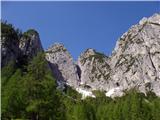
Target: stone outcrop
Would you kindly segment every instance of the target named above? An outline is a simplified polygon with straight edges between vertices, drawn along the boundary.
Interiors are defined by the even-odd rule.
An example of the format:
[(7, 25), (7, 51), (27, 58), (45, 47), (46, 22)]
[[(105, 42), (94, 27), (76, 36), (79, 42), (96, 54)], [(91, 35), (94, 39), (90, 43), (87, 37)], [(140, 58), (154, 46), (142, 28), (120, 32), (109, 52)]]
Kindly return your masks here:
[[(76, 63), (70, 54), (64, 46), (64, 45), (57, 43), (53, 45), (45, 51), (47, 60), (52, 71), (61, 89), (66, 85), (70, 86), (77, 90), (78, 92), (82, 93), (84, 97), (88, 96), (95, 97), (92, 93), (93, 90), (100, 90), (106, 92), (106, 96), (113, 97), (120, 96), (124, 95), (125, 91), (129, 90), (133, 88), (138, 90), (144, 93), (150, 91), (154, 92), (157, 96), (160, 96), (160, 14), (155, 14), (148, 18), (143, 18), (138, 24), (131, 26), (131, 28), (120, 37), (116, 44), (111, 56), (107, 56), (104, 54), (100, 53), (93, 49), (88, 49), (81, 54)], [(9, 63), (11, 61), (17, 62), (21, 56), (21, 58), (25, 57), (30, 58), (34, 57), (37, 53), (43, 50), (38, 33), (34, 30), (29, 30), (21, 35), (23, 37), (19, 37), (13, 27), (2, 24), (1, 48), (2, 54), (2, 67)]]
[[(106, 96), (114, 97), (117, 96), (121, 96), (125, 93), (123, 92), (134, 88), (144, 93), (148, 91), (152, 91), (156, 93), (156, 95), (160, 96), (160, 14), (155, 14), (148, 18), (143, 18), (137, 25), (133, 25), (128, 31), (121, 36), (117, 42), (116, 46), (111, 56), (107, 56), (104, 54), (100, 53), (93, 49), (88, 49), (80, 55), (77, 62), (75, 63), (66, 48), (61, 44), (56, 44), (50, 47), (46, 52), (46, 57), (53, 72), (53, 73), (57, 80), (59, 84), (65, 84), (69, 85), (78, 90), (91, 92), (93, 90), (102, 90), (106, 92)], [(27, 52), (26, 47), (20, 47), (23, 50)], [(34, 49), (37, 46), (33, 46)]]
[(43, 50), (39, 36), (38, 32), (34, 31), (36, 30), (31, 29), (26, 32), (25, 32), (22, 34), (21, 34), (16, 30), (15, 29), (11, 24), (3, 23), (1, 23), (2, 28), (1, 43), (1, 61), (2, 59), (1, 63), (1, 67), (3, 67), (9, 63), (15, 63), (20, 65), (21, 64), (25, 62), (26, 62), (31, 59), (35, 56), (36, 56), (38, 52), (42, 52)]
[[(99, 57), (96, 56), (96, 52), (93, 50), (88, 50), (81, 55), (78, 61), (78, 65), (80, 66), (82, 72), (81, 76), (81, 80), (84, 84), (86, 83), (90, 86), (92, 90), (97, 89), (106, 91), (106, 95), (113, 97), (118, 96), (122, 96), (124, 91), (128, 90), (132, 88), (138, 89), (141, 92), (145, 93), (148, 91), (152, 91), (156, 93), (156, 95), (160, 96), (160, 15), (156, 14), (151, 17), (147, 19), (148, 18), (143, 18), (138, 24), (133, 26), (125, 33), (122, 36), (118, 41), (115, 49), (110, 57), (103, 56)], [(101, 62), (100, 59), (98, 59), (101, 58)]]
[(58, 44), (55, 44), (49, 48), (45, 51), (46, 53), (46, 58), (49, 63), (50, 67), (52, 70), (54, 75), (57, 80), (58, 84), (63, 87), (65, 83), (66, 84), (69, 85), (75, 88), (78, 86), (79, 81), (79, 77), (77, 65), (75, 64), (70, 54), (65, 47), (61, 44), (57, 43)]
[(160, 14), (154, 14), (154, 15), (147, 19), (148, 18), (143, 18), (138, 24), (131, 27), (128, 32), (124, 33), (120, 39), (118, 41), (115, 49), (112, 54), (110, 64), (112, 69), (111, 74), (112, 79), (114, 82), (119, 84), (123, 89), (124, 90), (129, 89), (135, 87), (140, 90), (140, 91), (145, 93), (149, 90), (153, 91), (154, 92), (159, 96), (160, 96)]
[(71, 86), (81, 93), (85, 95), (94, 96), (90, 92), (94, 90), (101, 90), (106, 92), (106, 96), (112, 97), (119, 96), (123, 96), (124, 92), (133, 88), (138, 90), (141, 92), (145, 93), (148, 91), (153, 91), (156, 95), (160, 96), (160, 14), (155, 14), (148, 18), (143, 18), (137, 25), (133, 25), (128, 31), (121, 36), (117, 42), (116, 46), (111, 56), (107, 56), (101, 53), (100, 53), (93, 49), (88, 49), (80, 55), (77, 62), (77, 66), (74, 62), (70, 54), (62, 44), (58, 44), (54, 45), (46, 51), (46, 58), (49, 62), (54, 74), (56, 75), (57, 80), (61, 83), (63, 82)]
[(104, 90), (106, 86), (104, 85), (109, 84), (108, 81), (108, 80), (110, 76), (110, 71), (111, 69), (109, 65), (109, 58), (103, 54), (98, 52), (95, 51), (97, 50), (92, 49), (88, 49), (83, 53), (82, 53), (78, 59), (78, 66), (80, 67), (81, 71), (81, 83), (80, 85), (85, 87), (86, 86), (87, 86), (93, 90), (99, 89), (100, 90)]
[(19, 47), (23, 56), (29, 56), (27, 57), (31, 58), (37, 55), (38, 52), (42, 52), (43, 50), (39, 36), (38, 32), (34, 31), (36, 30), (31, 29), (27, 31), (23, 34), (23, 35), (20, 40)]

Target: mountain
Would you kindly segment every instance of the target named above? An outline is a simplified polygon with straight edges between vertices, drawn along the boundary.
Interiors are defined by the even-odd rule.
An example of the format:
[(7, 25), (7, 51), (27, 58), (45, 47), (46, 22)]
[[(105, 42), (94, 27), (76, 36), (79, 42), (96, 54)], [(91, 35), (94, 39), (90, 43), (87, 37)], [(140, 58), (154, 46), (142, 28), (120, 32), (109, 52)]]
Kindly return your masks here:
[(106, 96), (113, 97), (120, 96), (124, 95), (124, 92), (134, 88), (141, 92), (145, 93), (149, 91), (153, 91), (157, 96), (160, 96), (160, 14), (155, 14), (148, 18), (143, 18), (138, 24), (134, 25), (126, 32), (121, 36), (117, 42), (116, 46), (111, 56), (107, 56), (104, 54), (100, 53), (93, 49), (88, 49), (82, 53), (79, 57), (77, 62), (75, 64), (69, 53), (66, 49), (62, 44), (56, 44), (54, 45), (46, 51), (46, 57), (51, 65), (53, 72), (57, 78), (58, 81), (62, 81), (67, 84), (71, 86), (81, 93), (86, 94), (92, 97), (92, 91), (97, 90), (106, 91)]
[(2, 67), (6, 65), (11, 61), (19, 65), (26, 62), (30, 60), (40, 52), (45, 52), (46, 59), (48, 62), (48, 66), (51, 70), (60, 88), (64, 89), (66, 85), (70, 86), (79, 92), (83, 94), (83, 97), (90, 96), (95, 97), (91, 91), (98, 90), (106, 92), (106, 96), (112, 97), (121, 96), (127, 91), (134, 88), (135, 89), (146, 94), (148, 91), (152, 91), (158, 96), (160, 96), (160, 14), (157, 13), (152, 16), (148, 18), (143, 18), (138, 24), (134, 25), (126, 32), (120, 37), (116, 44), (116, 46), (111, 55), (112, 56), (107, 56), (104, 54), (100, 53), (95, 50), (90, 48), (85, 51), (79, 56), (77, 61), (75, 62), (72, 57), (63, 44), (56, 43), (44, 51), (42, 47), (38, 32), (32, 29), (25, 32), (23, 34), (13, 28), (13, 26), (4, 24), (2, 22), (2, 64), (1, 62)]
[(35, 29), (30, 29), (23, 33), (10, 24), (5, 22), (1, 22), (1, 71), (1, 94), (2, 102), (1, 107), (2, 109), (1, 118), (5, 120), (16, 119), (39, 120), (159, 120), (160, 116), (159, 112), (160, 110), (160, 31), (160, 14), (155, 14), (148, 18), (143, 18), (137, 25), (133, 25), (128, 31), (121, 36), (117, 42), (116, 46), (111, 55), (112, 56), (107, 56), (99, 52), (94, 49), (90, 48), (81, 53), (77, 61), (74, 61), (71, 55), (62, 43), (57, 43), (54, 44), (46, 50), (43, 49), (38, 33)]
[(3, 67), (7, 65), (8, 63), (13, 62), (17, 64), (21, 64), (21, 62), (27, 62), (27, 60), (31, 59), (35, 56), (36, 56), (38, 52), (42, 52), (43, 50), (39, 36), (38, 32), (32, 29), (31, 29), (27, 31), (22, 34), (19, 29), (15, 29), (11, 24), (1, 23), (2, 30), (1, 37), (1, 46), (2, 54), (1, 58), (2, 58), (1, 66)]
[(75, 88), (79, 85), (78, 84), (79, 78), (77, 65), (74, 63), (73, 59), (70, 54), (65, 47), (61, 44), (57, 43), (58, 44), (55, 44), (49, 48), (45, 51), (46, 55), (46, 58), (49, 63), (51, 69), (53, 73), (57, 80), (58, 84), (62, 87), (64, 87), (64, 84), (67, 84)]

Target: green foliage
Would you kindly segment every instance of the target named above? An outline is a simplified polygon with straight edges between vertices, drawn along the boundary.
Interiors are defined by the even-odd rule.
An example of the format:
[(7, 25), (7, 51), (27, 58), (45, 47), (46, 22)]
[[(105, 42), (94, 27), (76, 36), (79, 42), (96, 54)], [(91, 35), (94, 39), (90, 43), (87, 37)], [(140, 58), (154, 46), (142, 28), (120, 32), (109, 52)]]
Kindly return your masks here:
[(8, 80), (14, 73), (16, 70), (16, 66), (14, 61), (10, 61), (8, 64), (7, 66), (6, 64), (6, 66), (2, 68), (1, 75), (2, 78), (1, 81), (2, 86), (6, 85), (5, 84)]
[(37, 31), (33, 29), (31, 29), (27, 30), (27, 31), (23, 33), (23, 37), (27, 39), (30, 38), (31, 35), (38, 35), (38, 32)]
[(38, 32), (37, 31), (33, 29), (31, 29), (27, 30), (25, 33), (24, 31), (24, 35), (29, 35), (38, 34)]
[(160, 108), (160, 98), (156, 97), (155, 95), (150, 93), (151, 95), (150, 97), (145, 95), (141, 93), (139, 93), (135, 90), (130, 90), (132, 91), (127, 92), (125, 96), (118, 98), (113, 99), (109, 98), (106, 97), (103, 92), (97, 91), (93, 91), (93, 93), (97, 96), (95, 100), (95, 98), (87, 98), (84, 100), (78, 101), (74, 103), (70, 101), (69, 108), (67, 103), (67, 107), (67, 116), (66, 114), (67, 120), (92, 120), (159, 120), (160, 116), (159, 114)]
[(72, 88), (67, 86), (64, 92), (57, 90), (55, 81), (48, 67), (47, 63), (44, 58), (44, 54), (40, 53), (30, 62), (29, 62), (25, 72), (21, 69), (17, 68), (14, 63), (11, 63), (7, 66), (2, 69), (2, 119), (15, 119), (19, 118), (22, 119), (45, 120), (49, 120), (47, 119), (54, 120), (159, 120), (160, 116), (159, 112), (160, 110), (160, 98), (153, 93), (152, 92), (148, 92), (146, 97), (144, 94), (140, 93), (133, 89), (129, 91), (127, 91), (125, 96), (119, 98), (119, 97), (112, 99), (105, 96), (104, 92), (98, 91), (93, 91), (96, 97), (97, 98), (91, 98), (89, 97), (83, 100), (81, 99), (81, 95), (79, 94)]
[(104, 97), (105, 95), (105, 93), (103, 91), (95, 90), (93, 91), (92, 91), (95, 96), (98, 97)]
[[(2, 78), (5, 84), (3, 84), (2, 89), (2, 118), (5, 119), (13, 119), (17, 118), (34, 119), (36, 120), (41, 119), (47, 119), (58, 120), (64, 118), (64, 114), (59, 114), (62, 113), (64, 109), (63, 104), (60, 98), (61, 96), (60, 92), (56, 90), (56, 86), (55, 81), (52, 75), (50, 69), (49, 71), (47, 63), (45, 60), (44, 56), (41, 52), (31, 61), (27, 67), (27, 72), (23, 73), (22, 69), (18, 69), (14, 70), (17, 71), (11, 74), (12, 75), (6, 77), (4, 76), (7, 68), (3, 69), (2, 72)], [(11, 70), (10, 70), (11, 73), (13, 71)], [(8, 67), (10, 68), (12, 69), (12, 67)]]
[(81, 97), (81, 94), (77, 93), (77, 91), (76, 91), (72, 88), (68, 86), (66, 86), (64, 92), (65, 90), (65, 94), (64, 95), (73, 99), (77, 100), (81, 99), (82, 95)]
[(21, 30), (14, 28), (15, 27), (11, 24), (9, 24), (5, 21), (6, 22), (1, 22), (1, 32), (2, 44), (6, 46), (9, 46), (12, 41), (14, 43), (17, 44), (19, 39), (22, 35), (22, 34)]
[(44, 53), (40, 53), (30, 62), (29, 62), (25, 72), (21, 69), (15, 66), (15, 63), (11, 63), (7, 66), (2, 69), (2, 119), (15, 119), (19, 118), (21, 119), (44, 120), (159, 120), (160, 116), (159, 112), (160, 110), (160, 98), (155, 95), (154, 93), (150, 92), (147, 93), (147, 96), (134, 90), (127, 91), (125, 96), (119, 98), (119, 97), (112, 99), (105, 96), (104, 92), (98, 91), (93, 91), (96, 97), (97, 98), (91, 98), (89, 97), (83, 100), (81, 99), (81, 95), (76, 92), (75, 90), (70, 87), (65, 87), (67, 88), (63, 92), (56, 89), (56, 85), (55, 81), (47, 64), (44, 58)]
[[(48, 63), (45, 61), (45, 57), (43, 53), (40, 53), (30, 61), (23, 55), (23, 58), (19, 58), (18, 64), (12, 61), (7, 65), (2, 68), (1, 75), (1, 85), (2, 83), (1, 95), (2, 101), (1, 112), (2, 119), (7, 120), (14, 119), (21, 120), (25, 119), (38, 120), (160, 120), (160, 98), (150, 91), (147, 94), (147, 96), (141, 93), (139, 93), (134, 89), (127, 92), (125, 96), (118, 98), (112, 99), (105, 96), (104, 92), (98, 91), (92, 91), (96, 98), (91, 98), (89, 97), (84, 100), (80, 98), (83, 97), (70, 87), (66, 86), (66, 88), (63, 92), (58, 90), (53, 75), (48, 67)], [(21, 35), (21, 31), (19, 29), (15, 29), (12, 25), (5, 22), (1, 22), (2, 32), (2, 38), (5, 37), (5, 39), (2, 39), (2, 44), (9, 46), (11, 42), (17, 44), (19, 39)], [(99, 62), (103, 62), (105, 55), (100, 53), (96, 53), (88, 58), (85, 58), (83, 62), (88, 59), (92, 59), (93, 57), (99, 61)], [(127, 60), (128, 59), (123, 56), (120, 57), (124, 59), (124, 61), (118, 60), (117, 66), (121, 64), (127, 64), (128, 68), (126, 71), (131, 67), (135, 60), (131, 56), (127, 56), (132, 60), (132, 64), (128, 64)], [(24, 36), (28, 37), (30, 35), (34, 34), (38, 34), (35, 30), (31, 29), (24, 33)], [(90, 88), (87, 84), (83, 87), (90, 89)], [(92, 68), (92, 72), (94, 73), (96, 68)], [(107, 81), (109, 75), (105, 75)], [(103, 67), (110, 67), (107, 64)], [(149, 89), (150, 85), (148, 84)], [(64, 51), (67, 49), (63, 49)]]
[[(6, 84), (2, 86), (2, 116), (9, 118), (21, 117), (18, 115), (23, 114), (23, 110), (22, 110), (24, 106), (25, 100), (24, 102), (23, 96), (24, 94), (22, 89), (23, 89), (21, 85), (22, 81), (21, 76), (21, 70), (17, 69), (16, 71), (10, 78), (6, 83)], [(20, 90), (22, 91), (19, 91)]]
[[(94, 55), (90, 55), (90, 56), (82, 59), (81, 62), (83, 64), (87, 61), (85, 60), (90, 60), (91, 62), (92, 58), (96, 58), (95, 59), (99, 61), (97, 62), (103, 63), (104, 62), (104, 58), (108, 57), (105, 55), (105, 54), (94, 51), (96, 53)], [(108, 65), (108, 67), (109, 67), (109, 66)]]

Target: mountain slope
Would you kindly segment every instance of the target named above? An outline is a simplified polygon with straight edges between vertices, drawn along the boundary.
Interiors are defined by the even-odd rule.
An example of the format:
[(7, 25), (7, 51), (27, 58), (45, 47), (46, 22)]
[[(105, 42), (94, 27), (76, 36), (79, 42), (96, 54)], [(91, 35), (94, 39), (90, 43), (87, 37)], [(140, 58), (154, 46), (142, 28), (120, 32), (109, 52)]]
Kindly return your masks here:
[[(109, 57), (104, 54), (100, 53), (93, 49), (88, 49), (80, 55), (77, 62), (73, 61), (72, 57), (63, 44), (55, 44), (46, 50), (44, 55), (43, 47), (42, 48), (38, 33), (32, 29), (22, 34), (20, 31), (15, 29), (12, 25), (4, 23), (2, 27), (2, 63), (1, 80), (2, 88), (1, 92), (2, 98), (2, 109), (1, 118), (6, 120), (11, 119), (48, 120), (118, 120), (159, 120), (160, 102), (159, 87), (160, 86), (159, 79), (159, 66), (160, 62), (159, 58), (160, 42), (160, 15), (156, 14), (151, 17), (142, 19), (139, 24), (132, 26), (118, 41), (116, 47), (113, 52)], [(62, 90), (57, 89), (57, 87), (62, 88)], [(57, 80), (55, 82), (54, 75)], [(136, 90), (140, 90), (141, 94)], [(77, 90), (81, 94), (76, 93)]]
[(79, 78), (77, 65), (74, 62), (70, 54), (65, 47), (61, 44), (57, 44), (59, 43), (55, 44), (49, 48), (45, 51), (46, 53), (46, 58), (48, 61), (51, 69), (53, 73), (57, 80), (58, 84), (62, 87), (64, 87), (65, 84), (67, 84), (75, 88), (78, 86)]
[(160, 96), (160, 14), (155, 14), (148, 18), (143, 18), (137, 25), (133, 25), (127, 32), (123, 34), (117, 42), (116, 46), (111, 56), (107, 57), (105, 54), (100, 53), (93, 49), (88, 49), (79, 56), (76, 66), (67, 50), (63, 51), (57, 51), (63, 46), (52, 47), (56, 53), (52, 52), (48, 53), (47, 49), (46, 56), (47, 54), (47, 59), (50, 63), (54, 63), (58, 66), (59, 70), (59, 75), (61, 74), (64, 79), (69, 82), (67, 84), (77, 89), (77, 87), (86, 91), (100, 90), (105, 91), (107, 96), (115, 97), (116, 96), (121, 96), (125, 93), (123, 92), (128, 90), (134, 88), (141, 92), (145, 93), (149, 91), (152, 91), (156, 93), (156, 95)]
[(111, 72), (112, 76), (111, 76), (114, 83), (118, 83), (120, 87), (122, 87), (123, 90), (128, 89), (135, 87), (137, 87), (140, 91), (145, 93), (146, 91), (151, 90), (157, 94), (159, 97), (160, 95), (160, 44), (160, 15), (158, 14), (154, 14), (154, 15), (147, 19), (148, 18), (143, 18), (139, 23), (139, 24), (132, 26), (129, 30), (129, 31), (122, 35), (122, 37), (118, 40), (117, 45), (111, 57), (110, 56), (111, 60), (110, 63), (112, 70)]

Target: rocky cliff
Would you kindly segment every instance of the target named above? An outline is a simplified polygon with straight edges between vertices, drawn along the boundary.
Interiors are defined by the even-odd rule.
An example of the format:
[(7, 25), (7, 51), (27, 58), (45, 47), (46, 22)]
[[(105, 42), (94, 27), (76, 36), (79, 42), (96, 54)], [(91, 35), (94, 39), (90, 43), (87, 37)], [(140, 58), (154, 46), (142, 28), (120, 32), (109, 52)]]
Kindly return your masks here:
[[(100, 90), (105, 92), (106, 96), (113, 97), (117, 96), (121, 96), (128, 90), (133, 88), (138, 90), (144, 93), (150, 91), (154, 92), (157, 96), (160, 96), (160, 14), (155, 14), (148, 18), (143, 18), (138, 24), (134, 25), (126, 32), (119, 38), (113, 51), (111, 56), (107, 56), (104, 54), (100, 53), (93, 49), (88, 49), (81, 54), (78, 58), (77, 62), (74, 61), (72, 57), (63, 44), (56, 43), (49, 48), (45, 51), (46, 58), (60, 88), (62, 88), (66, 85), (71, 86), (79, 92), (83, 94), (83, 97), (90, 96), (95, 97), (92, 92), (94, 90)], [(24, 33), (19, 36), (12, 26), (6, 24), (2, 24), (1, 46), (2, 56), (2, 61), (1, 63), (2, 67), (9, 63), (10, 61), (22, 63), (24, 59), (28, 60), (34, 57), (37, 53), (43, 51), (43, 49), (40, 41), (39, 34), (35, 30), (31, 29)]]
[(23, 56), (28, 56), (30, 58), (34, 57), (38, 52), (42, 52), (43, 50), (39, 36), (38, 32), (32, 29), (31, 29), (27, 31), (23, 33), (23, 34), (19, 42), (19, 47)]
[[(145, 93), (148, 91), (152, 91), (156, 93), (156, 95), (160, 96), (160, 14), (155, 14), (148, 18), (143, 18), (137, 25), (133, 25), (128, 31), (121, 36), (117, 42), (116, 46), (111, 56), (107, 56), (101, 53), (100, 53), (93, 49), (88, 49), (79, 56), (77, 63), (77, 65), (74, 63), (72, 57), (63, 45), (59, 44), (53, 46), (46, 51), (46, 56), (47, 60), (51, 63), (52, 68), (59, 81), (65, 81), (68, 85), (72, 86), (77, 89), (80, 93), (84, 94), (91, 91), (96, 90), (101, 90), (106, 92), (106, 96), (114, 97), (117, 96), (122, 96), (124, 93), (126, 91), (133, 88), (138, 90), (141, 92)], [(93, 96), (90, 92), (89, 96)]]
[(46, 50), (46, 59), (48, 60), (50, 67), (53, 72), (53, 73), (57, 80), (59, 85), (63, 87), (66, 84), (71, 86), (75, 88), (77, 87), (80, 79), (80, 77), (78, 73), (79, 68), (78, 67), (74, 62), (70, 54), (65, 47), (61, 44), (57, 43), (58, 44), (55, 44)]
[(119, 87), (123, 90), (129, 89), (135, 87), (140, 90), (140, 91), (145, 93), (149, 90), (153, 91), (154, 92), (159, 96), (160, 96), (160, 14), (155, 14), (149, 18), (143, 18), (139, 23), (139, 24), (133, 26), (125, 33), (122, 36), (118, 41), (116, 46), (111, 57), (110, 64), (112, 70), (111, 71), (111, 76), (112, 80), (116, 85), (118, 82)]
[(3, 23), (1, 23), (2, 30), (1, 39), (1, 59), (1, 66), (3, 67), (8, 64), (11, 63), (22, 64), (22, 62), (25, 62), (37, 55), (38, 52), (42, 52), (43, 50), (39, 36), (38, 32), (34, 31), (36, 30), (31, 29), (23, 33), (20, 33), (19, 29), (15, 29), (11, 24)]
[(86, 85), (91, 88), (96, 90), (97, 89), (104, 90), (105, 88), (105, 84), (109, 84), (108, 81), (108, 80), (110, 76), (110, 71), (111, 69), (109, 65), (109, 60), (110, 58), (101, 53), (97, 52), (93, 49), (88, 49), (83, 53), (82, 53), (78, 59), (78, 64), (81, 69), (81, 86), (86, 86)]

